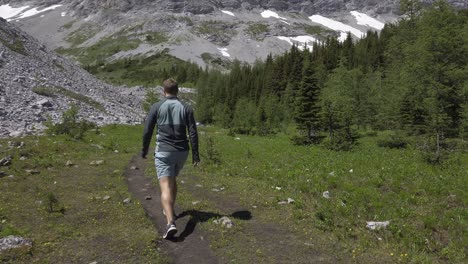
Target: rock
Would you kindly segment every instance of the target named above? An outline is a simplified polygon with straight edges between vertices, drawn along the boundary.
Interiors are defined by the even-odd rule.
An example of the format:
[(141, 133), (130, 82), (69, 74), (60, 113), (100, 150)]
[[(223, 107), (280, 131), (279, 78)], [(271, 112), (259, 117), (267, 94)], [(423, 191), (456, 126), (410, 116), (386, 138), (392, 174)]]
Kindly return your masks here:
[(203, 186), (199, 184), (196, 184), (195, 187), (200, 188), (204, 187)]
[(330, 195), (329, 191), (325, 191), (324, 193), (323, 191), (322, 197), (328, 199), (330, 199)]
[(193, 200), (192, 205), (196, 205), (200, 203), (200, 201), (194, 201)]
[(291, 198), (288, 198), (287, 201), (288, 204), (291, 204), (295, 202), (295, 200)]
[(0, 178), (6, 177), (6, 173), (4, 171), (0, 171)]
[(146, 195), (145, 200), (152, 200), (152, 197), (151, 196), (147, 196)]
[(47, 99), (43, 99), (41, 100), (36, 102), (35, 104), (43, 107), (51, 107), (54, 105)]
[(98, 264), (98, 262), (96, 261), (92, 262), (88, 264)]
[(138, 170), (139, 168), (135, 166), (131, 166), (130, 169), (133, 170)]
[(100, 165), (104, 164), (104, 160), (97, 160), (96, 161), (92, 161), (91, 160), (90, 165)]
[(120, 173), (120, 170), (115, 170), (114, 169), (113, 174), (117, 174)]
[(108, 196), (104, 196), (103, 199), (105, 201), (109, 200), (111, 197), (107, 195)]
[(36, 170), (25, 170), (26, 173), (33, 175), (40, 174), (40, 171)]
[(127, 198), (123, 200), (124, 205), (125, 204), (129, 204), (131, 202), (131, 198)]
[(384, 230), (390, 223), (390, 221), (379, 222), (375, 222), (371, 221), (372, 222), (367, 222), (367, 223), (366, 227), (372, 230), (378, 230), (383, 228)]
[(232, 220), (225, 216), (222, 217), (222, 218), (212, 221), (216, 224), (222, 224), (222, 226), (224, 226), (228, 228), (232, 228), (234, 224), (232, 221)]
[(27, 160), (27, 157), (23, 156), (21, 156), (19, 160), (22, 161)]
[(67, 166), (71, 166), (76, 165), (70, 160), (68, 160), (65, 165)]
[(32, 241), (28, 239), (22, 238), (24, 237), (14, 236), (7, 236), (9, 237), (1, 238), (0, 241), (0, 253), (6, 251), (14, 249), (25, 249), (27, 252), (31, 250), (32, 246)]
[(1, 159), (0, 162), (0, 166), (8, 166), (10, 165), (12, 160), (12, 156), (8, 155), (10, 156), (7, 156)]

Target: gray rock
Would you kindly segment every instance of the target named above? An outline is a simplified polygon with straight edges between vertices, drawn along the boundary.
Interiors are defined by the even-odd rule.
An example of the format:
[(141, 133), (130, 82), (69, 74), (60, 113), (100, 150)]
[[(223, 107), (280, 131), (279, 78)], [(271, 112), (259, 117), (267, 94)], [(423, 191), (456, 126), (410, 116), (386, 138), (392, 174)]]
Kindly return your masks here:
[(97, 161), (92, 161), (88, 164), (91, 165), (96, 165), (94, 166), (99, 165), (100, 165), (104, 164), (104, 160), (95, 160)]
[(3, 157), (5, 158), (0, 159), (0, 166), (9, 166), (11, 164), (12, 160), (12, 156), (8, 155), (10, 156)]
[(35, 104), (43, 107), (51, 107), (54, 105), (47, 99), (43, 99), (41, 100), (36, 102)]
[(65, 165), (68, 166), (72, 166), (75, 164), (70, 160), (68, 160)]
[(131, 202), (131, 198), (127, 198), (123, 200), (124, 205), (125, 204), (129, 204)]
[(153, 198), (151, 196), (147, 196), (146, 195), (145, 200), (151, 200)]
[(107, 195), (108, 196), (104, 196), (103, 199), (105, 201), (109, 200), (111, 197)]
[(226, 227), (227, 228), (232, 228), (234, 224), (232, 221), (232, 220), (225, 216), (222, 217), (222, 218), (212, 221), (216, 224), (221, 224), (221, 225)]
[(38, 170), (25, 170), (26, 173), (33, 175), (40, 174), (40, 171)]
[(32, 248), (32, 242), (31, 240), (16, 236), (7, 236), (9, 237), (1, 238), (0, 241), (0, 253), (3, 251), (7, 251), (7, 250), (25, 247), (25, 248), (30, 249)]
[(135, 166), (131, 166), (130, 169), (133, 170), (138, 170), (139, 168)]
[(0, 171), (0, 178), (6, 177), (7, 176), (5, 172), (4, 171)]

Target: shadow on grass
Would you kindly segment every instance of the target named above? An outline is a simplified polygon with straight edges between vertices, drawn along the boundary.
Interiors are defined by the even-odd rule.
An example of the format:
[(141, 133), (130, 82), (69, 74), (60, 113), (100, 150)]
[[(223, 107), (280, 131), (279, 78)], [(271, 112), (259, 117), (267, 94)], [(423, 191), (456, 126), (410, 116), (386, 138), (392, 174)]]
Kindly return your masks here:
[[(185, 228), (180, 235), (170, 240), (176, 242), (183, 242), (187, 237), (193, 233), (197, 224), (209, 221), (211, 219), (216, 218), (220, 218), (224, 216), (216, 213), (199, 211), (197, 210), (187, 210), (178, 215), (177, 219), (189, 216), (190, 218), (185, 227)], [(243, 220), (251, 220), (252, 216), (250, 211), (237, 211), (228, 216), (236, 219)]]

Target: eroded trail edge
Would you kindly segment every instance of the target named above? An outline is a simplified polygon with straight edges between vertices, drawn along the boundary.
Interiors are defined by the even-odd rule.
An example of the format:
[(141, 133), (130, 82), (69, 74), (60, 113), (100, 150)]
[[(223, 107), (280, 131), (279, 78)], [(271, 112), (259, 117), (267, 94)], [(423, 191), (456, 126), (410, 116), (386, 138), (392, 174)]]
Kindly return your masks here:
[[(189, 214), (181, 214), (177, 220), (177, 224), (178, 232), (175, 238), (171, 241), (163, 240), (161, 247), (171, 258), (171, 263), (221, 263), (211, 250), (208, 242), (203, 234), (192, 225), (190, 220), (192, 216)], [(129, 190), (135, 198), (139, 200), (148, 216), (156, 227), (155, 233), (155, 237), (159, 241), (166, 224), (165, 218), (163, 214), (160, 199), (160, 192), (158, 186), (152, 183), (152, 178), (146, 177), (144, 173), (147, 165), (147, 160), (143, 159), (136, 155), (132, 159), (126, 168), (124, 174)], [(181, 212), (180, 208), (176, 208), (176, 212)]]

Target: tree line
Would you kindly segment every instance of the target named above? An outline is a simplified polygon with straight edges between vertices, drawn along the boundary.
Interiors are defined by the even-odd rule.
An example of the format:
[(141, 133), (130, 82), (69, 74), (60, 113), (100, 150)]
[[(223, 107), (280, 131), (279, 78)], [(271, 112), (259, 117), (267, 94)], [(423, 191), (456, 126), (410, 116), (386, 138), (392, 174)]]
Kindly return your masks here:
[(245, 64), (235, 61), (228, 73), (206, 69), (199, 73), (197, 83), (198, 92), (197, 107), (197, 118), (203, 123), (214, 123), (230, 129), (236, 133), (259, 134), (271, 134), (285, 129), (293, 122), (301, 135), (295, 139), (305, 144), (324, 140), (331, 148), (352, 145), (356, 138), (356, 130), (403, 130), (412, 135), (433, 135), (438, 143), (447, 138), (459, 137), (465, 139), (468, 134), (468, 86), (467, 81), (468, 35), (467, 10), (456, 10), (444, 1), (437, 1), (429, 6), (423, 7), (418, 0), (402, 0), (401, 7), (404, 17), (394, 24), (387, 24), (380, 33), (368, 31), (365, 37), (356, 41), (349, 35), (343, 43), (332, 37), (303, 49), (295, 45), (283, 55), (274, 57), (270, 55), (263, 61), (258, 61), (252, 65)]

